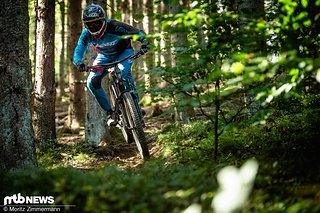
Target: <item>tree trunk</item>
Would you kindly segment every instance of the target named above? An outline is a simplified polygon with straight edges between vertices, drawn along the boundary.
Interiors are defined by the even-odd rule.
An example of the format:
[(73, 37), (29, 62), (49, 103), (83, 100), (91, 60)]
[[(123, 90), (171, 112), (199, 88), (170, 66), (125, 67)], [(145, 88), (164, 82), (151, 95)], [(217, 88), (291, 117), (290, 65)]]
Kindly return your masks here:
[[(264, 0), (239, 0), (238, 4), (239, 22), (241, 28), (243, 29), (252, 21), (259, 19), (264, 19), (265, 17), (264, 4)], [(255, 94), (250, 91), (256, 86), (252, 85), (253, 86), (246, 87), (245, 101), (244, 101), (247, 106), (248, 112), (249, 117), (253, 116), (259, 110), (261, 103), (255, 99)], [(261, 52), (265, 47), (265, 41), (263, 36), (261, 33), (250, 31), (250, 44), (249, 51), (256, 52)], [(254, 44), (251, 44), (253, 40)]]
[(215, 88), (216, 94), (217, 94), (214, 101), (215, 102), (215, 106), (214, 123), (214, 160), (217, 161), (218, 157), (218, 153), (219, 135), (219, 114), (221, 103), (220, 98), (221, 100), (220, 93), (220, 79), (217, 79), (216, 81)]
[[(146, 23), (145, 29), (147, 34), (149, 35), (154, 33), (154, 8), (153, 1), (151, 0), (146, 0), (145, 5), (145, 13), (146, 15), (144, 23)], [(153, 49), (151, 49), (145, 57), (146, 59), (146, 69), (147, 69), (145, 73), (145, 84), (147, 88), (153, 88), (155, 85), (155, 81), (154, 76), (149, 75), (147, 71), (153, 69), (155, 65), (154, 63), (155, 59), (155, 55)], [(150, 99), (151, 102), (153, 99), (152, 95), (148, 94), (145, 94), (144, 98), (149, 99)], [(148, 38), (151, 47), (154, 47), (154, 41), (152, 38)], [(147, 102), (149, 102), (148, 99)]]
[[(161, 27), (161, 23), (158, 23), (159, 29), (159, 34), (160, 32), (163, 36), (163, 39), (160, 40), (160, 54), (158, 54), (158, 62), (160, 66), (164, 66), (167, 67), (171, 66), (171, 38), (169, 34), (164, 31), (162, 25)], [(157, 12), (162, 14), (167, 15), (170, 13), (169, 8), (162, 3), (160, 4), (159, 4)], [(162, 82), (160, 86), (162, 87), (166, 87), (168, 85), (166, 81)]]
[(69, 82), (70, 96), (70, 102), (68, 116), (68, 125), (73, 129), (79, 129), (80, 125), (84, 123), (85, 113), (85, 91), (84, 78), (83, 74), (78, 72), (72, 62), (73, 60), (73, 53), (79, 37), (80, 35), (82, 26), (81, 19), (82, 10), (81, 5), (81, 1), (75, 0), (69, 0), (68, 9), (68, 44), (67, 48), (68, 58)]
[(108, 0), (107, 6), (109, 7), (108, 9), (109, 13), (107, 13), (107, 17), (110, 18), (115, 18), (115, 8), (116, 10), (115, 4), (115, 0)]
[[(176, 99), (177, 106), (175, 108), (175, 121), (181, 122), (184, 123), (188, 123), (190, 118), (194, 115), (194, 110), (192, 106), (179, 106), (179, 100), (184, 100), (189, 99), (189, 97), (183, 93), (179, 93), (175, 95), (174, 99)], [(181, 48), (185, 48), (185, 46), (182, 46), (187, 44), (187, 36), (186, 34), (182, 34), (178, 33), (180, 34), (175, 34), (171, 36), (171, 39), (173, 47), (177, 49)], [(182, 10), (182, 8), (187, 6), (187, 5), (186, 1), (183, 1), (183, 5), (180, 5), (179, 1), (174, 1), (169, 5), (170, 7), (170, 12), (174, 15), (178, 13)], [(172, 57), (172, 66), (174, 67), (178, 64), (187, 57), (190, 57), (190, 55), (176, 53), (176, 57)]]
[[(154, 50), (157, 51), (155, 55), (155, 65), (158, 66), (163, 67), (167, 67), (171, 66), (171, 54), (170, 50), (171, 40), (170, 36), (164, 30), (159, 19), (155, 19), (154, 27), (154, 31), (156, 31), (152, 33), (158, 33), (162, 35), (162, 38), (158, 39), (154, 39), (155, 43), (155, 47)], [(157, 5), (156, 12), (158, 14), (168, 15), (169, 13), (169, 7), (165, 6), (163, 2), (162, 2)], [(162, 79), (156, 75), (155, 78), (155, 82), (159, 83), (154, 87), (165, 88), (169, 86), (168, 82), (160, 80)]]
[(0, 10), (0, 38), (1, 42), (0, 49), (0, 71), (1, 75), (0, 92), (0, 171), (2, 172), (7, 170), (21, 168), (27, 165), (37, 166), (35, 154), (35, 143), (32, 128), (31, 103), (31, 92), (32, 88), (31, 79), (31, 70), (29, 56), (29, 49), (28, 36), (29, 32), (28, 13), (28, 1), (21, 1), (2, 0)]
[[(33, 82), (34, 82), (36, 70), (36, 64), (37, 56), (36, 52), (37, 46), (37, 30), (38, 16), (37, 12), (38, 4), (38, 0), (34, 0), (34, 8), (35, 16), (34, 33), (34, 46), (33, 63), (33, 68), (32, 66), (33, 72), (33, 80), (32, 78)], [(33, 86), (34, 88), (34, 85)]]
[[(95, 98), (90, 92), (91, 91), (87, 90), (86, 95), (86, 115), (85, 136), (85, 140), (90, 143), (92, 143), (97, 146), (98, 145), (103, 141), (110, 141), (111, 136), (110, 135), (110, 129), (107, 124), (107, 116), (105, 111), (100, 107)], [(88, 64), (92, 65), (93, 62), (96, 56), (96, 54), (93, 50), (92, 48), (89, 48), (87, 52), (86, 59), (87, 57)], [(102, 82), (102, 86), (106, 92), (108, 91), (106, 81), (107, 78), (108, 77), (104, 78)], [(95, 2), (99, 4), (104, 8), (105, 8), (106, 2), (106, 0), (99, 0)]]
[(55, 89), (54, 60), (54, 16), (55, 0), (39, 0), (38, 3), (37, 15), (38, 19), (37, 28), (37, 41), (36, 56), (37, 54), (34, 93), (34, 127), (36, 140), (40, 143), (50, 140), (56, 139), (55, 114), (55, 97), (56, 93)]
[[(132, 8), (133, 14), (132, 12), (133, 20), (133, 26), (141, 30), (143, 30), (143, 0), (134, 0), (132, 3)], [(144, 68), (144, 63), (143, 61), (138, 59), (139, 60), (136, 60), (133, 66), (132, 73), (133, 76), (137, 85), (141, 82), (140, 78), (141, 79), (143, 79), (142, 81), (144, 81), (144, 73), (142, 71)], [(135, 50), (138, 50), (140, 47), (139, 42), (133, 42), (133, 46)], [(139, 94), (140, 96), (141, 98), (141, 94)]]
[(126, 24), (130, 24), (130, 12), (129, 12), (130, 10), (129, 5), (130, 7), (129, 2), (128, 0), (122, 0), (121, 7), (122, 11), (121, 9), (122, 13), (122, 18), (123, 22), (128, 23)]
[(60, 19), (61, 23), (61, 48), (60, 52), (59, 71), (59, 90), (60, 92), (59, 97), (63, 97), (65, 94), (65, 65), (64, 67), (65, 61), (65, 5), (64, 0), (59, 0), (60, 11), (61, 13)]

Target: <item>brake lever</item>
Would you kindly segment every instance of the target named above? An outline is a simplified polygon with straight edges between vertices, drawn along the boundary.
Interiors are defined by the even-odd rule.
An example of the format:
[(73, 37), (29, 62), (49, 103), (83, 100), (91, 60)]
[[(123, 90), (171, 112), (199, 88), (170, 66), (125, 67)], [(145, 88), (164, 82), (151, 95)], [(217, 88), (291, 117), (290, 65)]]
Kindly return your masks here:
[(100, 67), (92, 66), (88, 66), (86, 70), (86, 72), (96, 72), (108, 70), (108, 68)]

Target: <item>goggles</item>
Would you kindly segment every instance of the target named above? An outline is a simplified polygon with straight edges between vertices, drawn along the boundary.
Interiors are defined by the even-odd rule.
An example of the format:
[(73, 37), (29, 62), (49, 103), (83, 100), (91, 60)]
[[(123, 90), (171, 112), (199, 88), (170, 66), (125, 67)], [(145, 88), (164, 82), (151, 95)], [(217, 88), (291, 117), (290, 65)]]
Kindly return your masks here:
[(86, 28), (91, 32), (89, 33), (95, 34), (93, 33), (98, 33), (101, 29), (102, 28), (105, 21), (104, 19), (98, 19), (98, 20), (86, 22), (84, 23)]

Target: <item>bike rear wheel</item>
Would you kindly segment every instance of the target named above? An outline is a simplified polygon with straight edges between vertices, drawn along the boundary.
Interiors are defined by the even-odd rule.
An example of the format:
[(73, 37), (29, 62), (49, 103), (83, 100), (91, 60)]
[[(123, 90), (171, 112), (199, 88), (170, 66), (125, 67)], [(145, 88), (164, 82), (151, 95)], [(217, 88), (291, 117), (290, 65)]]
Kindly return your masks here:
[(127, 113), (128, 122), (129, 122), (131, 130), (132, 130), (132, 134), (142, 159), (149, 158), (150, 156), (149, 150), (147, 144), (144, 131), (143, 128), (143, 124), (138, 113), (137, 109), (131, 94), (127, 92), (123, 94), (123, 97), (125, 109)]

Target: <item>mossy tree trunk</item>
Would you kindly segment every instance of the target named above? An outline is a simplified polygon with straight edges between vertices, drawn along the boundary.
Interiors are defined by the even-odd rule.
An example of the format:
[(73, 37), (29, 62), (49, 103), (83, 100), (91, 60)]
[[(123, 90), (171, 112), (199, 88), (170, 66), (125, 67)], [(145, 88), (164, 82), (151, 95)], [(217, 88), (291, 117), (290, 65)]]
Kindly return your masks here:
[(31, 77), (31, 67), (29, 57), (29, 47), (28, 36), (29, 32), (28, 13), (28, 1), (21, 1), (2, 0), (0, 10), (0, 38), (1, 42), (0, 49), (0, 72), (1, 76), (0, 91), (0, 172), (12, 169), (21, 168), (27, 165), (37, 165), (35, 154), (35, 142), (32, 127), (31, 104), (31, 92), (32, 88)]

